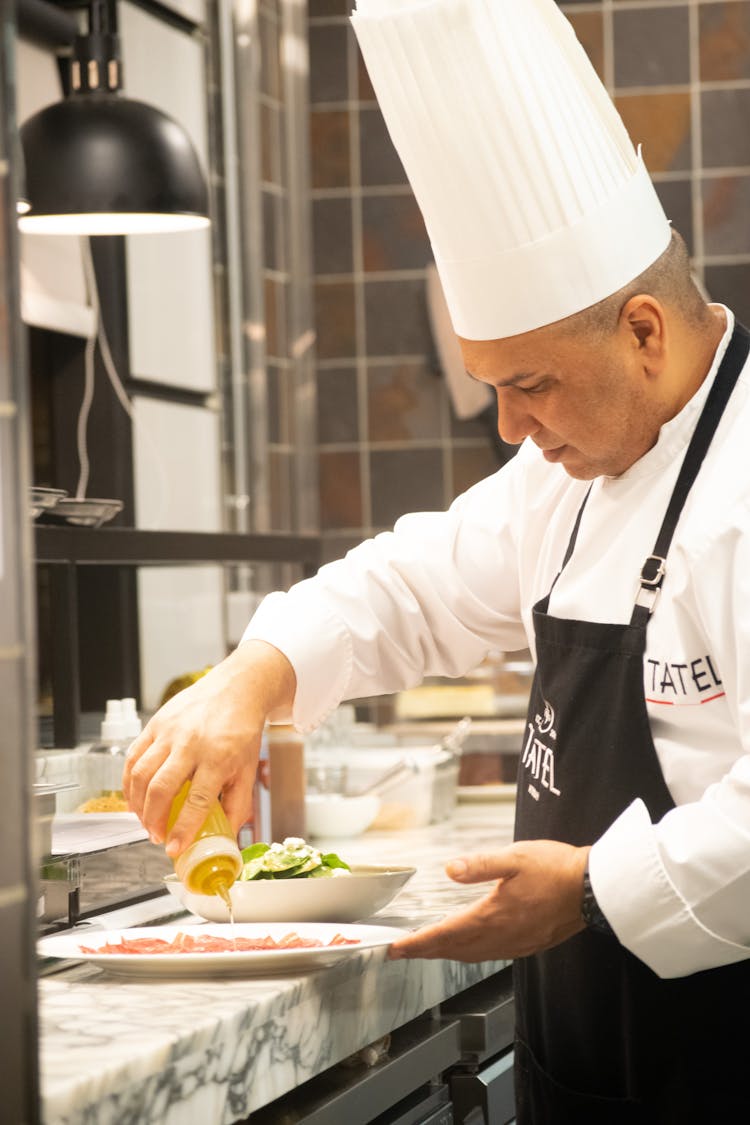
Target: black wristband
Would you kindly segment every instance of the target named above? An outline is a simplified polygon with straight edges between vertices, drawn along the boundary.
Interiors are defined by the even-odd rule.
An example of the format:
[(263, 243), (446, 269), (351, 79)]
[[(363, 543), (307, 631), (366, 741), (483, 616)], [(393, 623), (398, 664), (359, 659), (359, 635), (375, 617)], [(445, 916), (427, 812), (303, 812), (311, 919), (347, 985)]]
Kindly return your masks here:
[(607, 919), (600, 908), (592, 889), (587, 861), (583, 879), (583, 895), (581, 909), (581, 914), (586, 927), (596, 932), (614, 936), (614, 932)]

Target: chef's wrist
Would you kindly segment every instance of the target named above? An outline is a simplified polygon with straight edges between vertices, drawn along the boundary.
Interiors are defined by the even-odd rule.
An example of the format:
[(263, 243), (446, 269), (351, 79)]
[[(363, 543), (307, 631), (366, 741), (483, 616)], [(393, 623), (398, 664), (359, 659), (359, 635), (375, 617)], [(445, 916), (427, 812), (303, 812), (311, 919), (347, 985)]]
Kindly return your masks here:
[(589, 862), (587, 857), (583, 878), (583, 883), (581, 909), (581, 916), (586, 928), (592, 931), (614, 937), (614, 931), (598, 903), (592, 887), (589, 870)]

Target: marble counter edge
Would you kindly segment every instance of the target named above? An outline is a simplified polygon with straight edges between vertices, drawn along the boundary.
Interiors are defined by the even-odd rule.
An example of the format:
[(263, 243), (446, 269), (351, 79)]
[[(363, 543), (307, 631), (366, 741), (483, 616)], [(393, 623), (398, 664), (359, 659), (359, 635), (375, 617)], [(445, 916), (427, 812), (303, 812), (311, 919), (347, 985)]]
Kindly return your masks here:
[[(474, 965), (451, 961), (387, 961), (383, 949), (358, 952), (329, 969), (291, 978), (246, 978), (126, 981), (85, 965), (40, 980), (41, 1058), (44, 1125), (119, 1125), (126, 1121), (173, 1125), (230, 1125), (346, 1058), (373, 1041), (504, 968), (509, 963), (501, 960)], [(444, 874), (445, 859), (474, 850), (489, 850), (510, 841), (512, 829), (512, 807), (458, 808), (451, 821), (401, 834), (367, 836), (346, 847), (350, 862), (363, 862), (374, 853), (381, 862), (414, 862), (418, 874), (372, 922), (412, 928), (458, 908), (481, 893), (481, 888), (452, 884)]]
[[(72, 1083), (64, 1074), (49, 1075), (43, 1106), (44, 1125), (86, 1125), (127, 1120), (157, 1122), (219, 1122), (230, 1125), (444, 1001), (501, 970), (508, 962), (500, 961), (473, 965), (450, 961), (387, 961), (383, 950), (364, 952), (344, 963), (301, 977), (259, 981), (214, 979), (128, 985), (131, 1023), (123, 1021), (98, 993), (112, 990), (113, 979), (89, 969), (80, 971), (75, 1009), (80, 1012), (81, 1000), (89, 999), (96, 1014), (96, 1028), (78, 1028), (79, 1042), (70, 1049), (92, 1053), (89, 1067), (76, 1066)], [(74, 1015), (62, 981), (43, 981), (48, 997), (48, 1020), (64, 1022)], [(104, 1068), (97, 1064), (96, 1037), (108, 1043), (119, 1036), (123, 1054)], [(173, 1020), (189, 998), (190, 1008), (200, 1011), (195, 1026), (176, 1031)], [(132, 1041), (141, 1032), (140, 1048)]]

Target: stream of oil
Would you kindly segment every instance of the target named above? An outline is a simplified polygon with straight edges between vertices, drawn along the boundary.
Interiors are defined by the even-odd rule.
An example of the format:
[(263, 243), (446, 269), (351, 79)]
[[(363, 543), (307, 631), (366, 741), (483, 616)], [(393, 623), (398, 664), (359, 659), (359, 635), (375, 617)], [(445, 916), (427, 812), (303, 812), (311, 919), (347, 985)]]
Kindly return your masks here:
[(233, 945), (235, 951), (237, 950), (235, 928), (235, 922), (232, 902), (229, 888), (225, 886), (219, 886), (216, 891), (217, 896), (223, 901), (228, 911), (230, 924), (230, 932)]

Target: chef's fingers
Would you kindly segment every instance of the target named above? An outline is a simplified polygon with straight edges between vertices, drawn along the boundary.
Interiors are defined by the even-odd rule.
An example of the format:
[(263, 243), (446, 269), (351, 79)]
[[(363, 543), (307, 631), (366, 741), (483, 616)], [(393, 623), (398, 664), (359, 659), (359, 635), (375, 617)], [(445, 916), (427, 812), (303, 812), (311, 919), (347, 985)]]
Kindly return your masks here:
[(477, 854), (461, 857), (450, 861), (446, 866), (446, 872), (455, 881), (463, 883), (476, 883), (509, 878), (518, 873), (518, 859), (511, 849), (505, 849), (496, 853), (490, 854)]
[(146, 828), (152, 831), (152, 827), (144, 818), (146, 797), (149, 785), (168, 757), (170, 752), (169, 745), (162, 741), (157, 740), (151, 742), (130, 765), (127, 782), (127, 791), (125, 787), (125, 778), (123, 782), (123, 790), (127, 798), (130, 809), (135, 812)]
[(254, 769), (250, 765), (240, 776), (222, 789), (222, 805), (235, 835), (239, 832), (240, 827), (249, 819), (252, 808), (252, 800), (254, 777)]
[(226, 777), (220, 770), (205, 763), (199, 765), (192, 776), (189, 790), (178, 816), (170, 831), (166, 834), (166, 824), (172, 799), (185, 780), (184, 769), (177, 773), (177, 766), (170, 762), (165, 768), (166, 775), (163, 779), (158, 773), (149, 790), (147, 801), (148, 813), (154, 824), (163, 825), (166, 839), (166, 852), (173, 859), (180, 855), (193, 841), (212, 807), (227, 783)]
[(468, 962), (486, 960), (499, 955), (491, 953), (486, 946), (492, 938), (485, 922), (477, 917), (473, 910), (468, 910), (447, 917), (439, 922), (424, 927), (396, 940), (388, 949), (389, 959), (416, 958), (432, 959), (437, 958), (455, 959)]
[(152, 744), (154, 740), (152, 730), (148, 724), (132, 743), (128, 749), (123, 771), (122, 784), (123, 792), (126, 800), (130, 800), (132, 770), (141, 757)]

